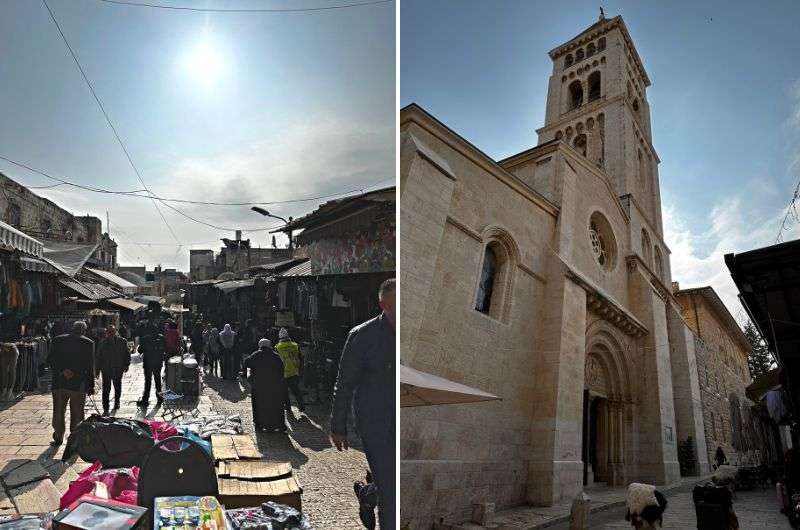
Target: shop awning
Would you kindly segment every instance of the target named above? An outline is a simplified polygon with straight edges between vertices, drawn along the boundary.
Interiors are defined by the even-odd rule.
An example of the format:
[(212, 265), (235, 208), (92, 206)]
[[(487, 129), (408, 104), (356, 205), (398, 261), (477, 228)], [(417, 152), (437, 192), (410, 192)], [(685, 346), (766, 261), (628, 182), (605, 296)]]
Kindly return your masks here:
[(43, 260), (38, 258), (33, 258), (24, 256), (20, 256), (20, 267), (24, 270), (32, 272), (55, 273), (59, 273), (59, 271), (51, 265)]
[(420, 371), (400, 364), (400, 385), (401, 407), (408, 407), (434, 405), (471, 403), (484, 401), (501, 400), (498, 396), (431, 374)]
[(98, 245), (97, 243), (88, 244), (59, 241), (46, 241), (43, 252), (44, 259), (53, 266), (68, 276), (74, 277), (92, 255), (95, 251)]
[(83, 282), (73, 279), (62, 279), (58, 281), (64, 286), (70, 289), (80, 295), (90, 300), (96, 301), (119, 297), (120, 293), (100, 284), (95, 283)]
[(279, 275), (282, 277), (310, 276), (312, 275), (312, 269), (311, 262), (312, 261), (308, 260), (287, 270)]
[(135, 293), (136, 289), (136, 285), (108, 271), (90, 268), (87, 267), (87, 270), (111, 283), (125, 292)]
[(114, 305), (122, 309), (128, 310), (136, 313), (146, 308), (147, 306), (138, 302), (132, 300), (121, 298), (113, 298), (108, 300), (109, 303)]
[(764, 397), (766, 393), (772, 390), (775, 390), (781, 387), (780, 376), (780, 368), (775, 368), (755, 378), (755, 379), (750, 385), (746, 387), (746, 394), (751, 401), (758, 403)]
[(248, 279), (246, 280), (240, 280), (228, 281), (217, 283), (214, 287), (220, 290), (226, 294), (242, 288), (251, 287), (255, 285), (255, 279)]
[(8, 224), (0, 221), (0, 244), (10, 247), (30, 255), (40, 257), (43, 255), (43, 243)]

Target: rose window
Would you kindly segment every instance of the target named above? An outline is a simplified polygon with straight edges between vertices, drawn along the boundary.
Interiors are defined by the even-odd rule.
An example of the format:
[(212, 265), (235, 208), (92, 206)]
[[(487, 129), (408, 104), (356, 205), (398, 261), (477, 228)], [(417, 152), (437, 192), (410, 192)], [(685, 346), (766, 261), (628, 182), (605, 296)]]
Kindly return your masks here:
[(590, 238), (593, 255), (600, 265), (605, 266), (608, 260), (608, 255), (606, 246), (601, 233), (599, 231), (595, 223), (592, 223), (590, 227)]

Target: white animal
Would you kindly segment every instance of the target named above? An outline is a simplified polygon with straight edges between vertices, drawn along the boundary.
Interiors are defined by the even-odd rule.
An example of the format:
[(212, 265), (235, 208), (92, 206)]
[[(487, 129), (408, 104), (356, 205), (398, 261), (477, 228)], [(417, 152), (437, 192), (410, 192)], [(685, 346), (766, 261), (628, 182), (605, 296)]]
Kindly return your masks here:
[(639, 529), (656, 529), (661, 527), (663, 513), (666, 509), (667, 501), (663, 494), (657, 490), (654, 485), (638, 483), (631, 483), (628, 488), (627, 499), (626, 498), (627, 509), (626, 520), (630, 521), (633, 527)]

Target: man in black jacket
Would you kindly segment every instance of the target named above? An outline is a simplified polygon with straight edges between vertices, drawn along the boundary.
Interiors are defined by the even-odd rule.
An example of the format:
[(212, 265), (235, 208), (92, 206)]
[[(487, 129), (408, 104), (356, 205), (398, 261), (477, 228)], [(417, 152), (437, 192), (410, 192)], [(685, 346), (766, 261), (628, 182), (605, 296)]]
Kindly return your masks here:
[(53, 445), (61, 445), (65, 431), (65, 418), (67, 405), (70, 409), (70, 428), (71, 432), (84, 418), (85, 396), (94, 394), (94, 343), (86, 336), (87, 326), (84, 321), (78, 321), (73, 324), (71, 333), (58, 336), (53, 339), (49, 360), (52, 372), (53, 425)]
[(114, 326), (110, 324), (106, 329), (106, 337), (100, 341), (97, 347), (97, 365), (96, 369), (102, 376), (102, 392), (103, 414), (106, 417), (109, 413), (111, 387), (113, 383), (115, 393), (114, 410), (118, 410), (120, 406), (121, 391), (123, 374), (128, 371), (131, 358), (127, 340), (118, 335)]
[(382, 530), (396, 529), (395, 512), (396, 442), (395, 438), (396, 398), (395, 367), (395, 279), (389, 279), (382, 284), (379, 291), (379, 303), (383, 311), (381, 315), (356, 327), (351, 330), (343, 350), (334, 395), (331, 431), (331, 441), (339, 451), (348, 449), (347, 432), (348, 416), (351, 402), (355, 396), (356, 426), (363, 443), (370, 469), (378, 490), (378, 499), (380, 526)]
[(149, 403), (149, 398), (151, 387), (151, 378), (155, 385), (157, 403), (161, 403), (164, 399), (160, 396), (161, 388), (161, 373), (163, 365), (165, 352), (165, 346), (163, 336), (159, 331), (157, 324), (151, 321), (146, 328), (143, 335), (140, 339), (139, 351), (142, 355), (145, 378), (144, 394), (141, 400), (136, 403), (141, 407), (146, 407)]

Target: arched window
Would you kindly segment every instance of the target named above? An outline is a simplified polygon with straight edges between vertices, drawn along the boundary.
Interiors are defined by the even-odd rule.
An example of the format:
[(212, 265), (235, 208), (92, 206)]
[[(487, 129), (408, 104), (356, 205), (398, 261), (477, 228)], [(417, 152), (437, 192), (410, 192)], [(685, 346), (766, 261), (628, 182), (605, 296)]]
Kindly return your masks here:
[(594, 212), (590, 218), (589, 231), (589, 238), (592, 254), (597, 262), (603, 269), (610, 270), (613, 268), (616, 260), (616, 242), (610, 224), (604, 216), (598, 212)]
[(641, 150), (638, 150), (638, 163), (639, 183), (641, 187), (643, 193), (646, 193), (648, 188), (647, 183), (647, 178), (645, 160)]
[(588, 80), (588, 101), (592, 101), (601, 97), (601, 74), (598, 70), (589, 75)]
[(564, 61), (564, 67), (565, 69), (569, 67), (573, 64), (573, 57), (571, 54), (567, 54)]
[(481, 312), (489, 314), (491, 308), (492, 296), (495, 282), (497, 278), (498, 262), (498, 258), (492, 246), (487, 246), (485, 250), (483, 262), (477, 295), (475, 309)]
[(557, 140), (561, 140), (563, 138), (563, 134), (562, 131), (557, 131), (555, 135), (555, 139)]
[(587, 57), (589, 57), (595, 54), (596, 52), (596, 47), (594, 43), (590, 43), (587, 47)]
[(581, 82), (578, 80), (572, 82), (569, 86), (570, 101), (570, 105), (569, 110), (575, 109), (579, 107), (583, 104), (583, 88)]
[(641, 237), (642, 257), (645, 262), (649, 265), (651, 265), (651, 242), (647, 231), (643, 228), (641, 231)]
[(632, 103), (633, 110), (637, 117), (638, 118), (640, 114), (640, 108), (638, 100), (638, 98), (635, 98)]
[(585, 157), (587, 153), (587, 138), (585, 134), (580, 134), (575, 137), (573, 144), (573, 147)]
[(603, 37), (598, 40), (598, 51), (603, 51), (606, 47), (606, 41), (605, 37)]
[(518, 251), (516, 245), (508, 234), (501, 229), (493, 228), (483, 235), (484, 240), (488, 241), (484, 249), (475, 300), (475, 309), (495, 319), (502, 321), (507, 321), (510, 311), (513, 288), (514, 271), (516, 266)]
[(575, 54), (575, 58), (576, 62), (578, 62), (584, 59), (584, 50), (582, 49), (578, 49)]
[(661, 281), (667, 281), (664, 277), (664, 268), (663, 257), (661, 252), (659, 246), (656, 245), (654, 249), (654, 262), (655, 272)]

